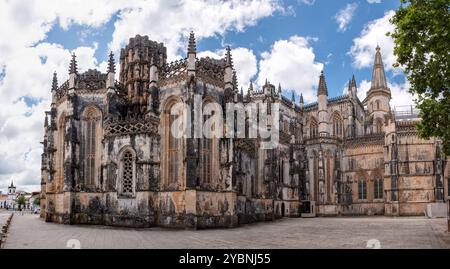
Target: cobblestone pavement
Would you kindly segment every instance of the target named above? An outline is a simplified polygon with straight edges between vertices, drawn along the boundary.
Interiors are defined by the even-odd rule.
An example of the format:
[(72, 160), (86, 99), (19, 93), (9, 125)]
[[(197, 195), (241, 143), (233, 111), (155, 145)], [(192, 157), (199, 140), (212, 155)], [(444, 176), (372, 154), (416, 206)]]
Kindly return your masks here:
[(82, 248), (181, 248), (185, 249), (196, 248), (255, 248), (259, 249), (276, 248), (366, 248), (368, 240), (375, 239), (379, 241), (381, 248), (450, 248), (450, 235), (447, 231), (447, 219), (429, 219), (422, 217), (402, 217), (396, 218), (374, 217), (290, 219), (287, 218), (270, 222), (252, 224), (232, 229), (188, 230), (178, 230), (157, 228), (143, 229), (131, 229), (96, 226), (63, 225), (43, 222), (37, 215), (15, 215), (13, 218), (8, 236), (6, 241), (5, 248), (66, 248), (69, 239), (75, 239), (79, 241)]

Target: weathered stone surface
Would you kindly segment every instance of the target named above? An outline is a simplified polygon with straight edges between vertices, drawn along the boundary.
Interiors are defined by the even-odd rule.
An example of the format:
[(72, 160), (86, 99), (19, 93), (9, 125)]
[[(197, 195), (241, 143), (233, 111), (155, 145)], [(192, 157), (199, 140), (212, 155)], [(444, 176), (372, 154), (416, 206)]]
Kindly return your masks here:
[[(41, 215), (46, 221), (73, 224), (99, 224), (138, 227), (162, 226), (193, 229), (198, 228), (233, 227), (247, 223), (276, 219), (281, 217), (359, 215), (423, 215), (428, 203), (448, 201), (449, 164), (441, 153), (440, 141), (436, 139), (425, 140), (418, 137), (413, 124), (419, 120), (413, 112), (400, 114), (390, 108), (391, 93), (385, 82), (380, 50), (376, 51), (372, 86), (365, 100), (358, 100), (356, 81), (351, 79), (347, 95), (329, 98), (324, 74), (321, 75), (317, 102), (305, 105), (301, 97), (300, 105), (282, 95), (282, 88), (267, 82), (259, 89), (250, 88), (247, 95), (238, 91), (235, 71), (229, 49), (225, 59), (217, 60), (208, 58), (196, 59), (195, 44), (191, 46), (187, 58), (169, 64), (166, 59), (166, 49), (163, 44), (152, 41), (147, 37), (135, 36), (120, 53), (119, 81), (114, 82), (115, 62), (110, 59), (107, 75), (93, 69), (79, 75), (73, 67), (68, 81), (59, 86), (54, 82), (52, 104), (46, 120), (42, 158)], [(279, 120), (272, 111), (268, 117), (268, 124), (277, 118), (279, 125), (279, 143), (274, 149), (266, 149), (262, 146), (265, 140), (252, 138), (184, 138), (174, 141), (169, 127), (173, 120), (170, 113), (176, 102), (193, 106), (195, 94), (200, 94), (203, 104), (215, 103), (224, 105), (228, 102), (260, 105), (271, 110), (274, 104), (280, 105)], [(246, 115), (246, 125), (261, 120), (262, 112)], [(226, 121), (235, 121), (222, 106), (217, 112)], [(177, 114), (181, 117), (186, 113), (195, 119), (195, 112), (192, 108)], [(191, 126), (187, 133), (194, 134), (195, 128)]]

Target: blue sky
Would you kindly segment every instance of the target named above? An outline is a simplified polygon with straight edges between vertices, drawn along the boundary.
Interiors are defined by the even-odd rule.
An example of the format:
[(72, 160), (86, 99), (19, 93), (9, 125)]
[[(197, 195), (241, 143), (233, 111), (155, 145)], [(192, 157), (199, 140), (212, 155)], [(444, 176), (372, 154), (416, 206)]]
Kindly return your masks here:
[(120, 49), (136, 34), (147, 35), (153, 40), (164, 43), (168, 49), (169, 61), (185, 56), (188, 33), (192, 30), (196, 33), (199, 56), (222, 57), (224, 47), (230, 44), (238, 76), (239, 84), (246, 89), (251, 79), (258, 88), (267, 77), (274, 84), (281, 84), (287, 97), (291, 97), (291, 91), (305, 96), (306, 102), (314, 102), (319, 75), (323, 68), (325, 73), (330, 97), (343, 94), (347, 81), (355, 74), (359, 89), (359, 96), (362, 100), (370, 86), (373, 58), (377, 44), (381, 46), (386, 72), (393, 97), (392, 106), (410, 104), (413, 100), (407, 92), (409, 85), (400, 70), (392, 68), (394, 42), (384, 34), (394, 28), (388, 21), (399, 4), (397, 0), (242, 0), (219, 1), (197, 0), (143, 0), (139, 1), (119, 0), (98, 0), (92, 1), (70, 0), (0, 0), (0, 35), (4, 37), (0, 41), (0, 133), (0, 190), (5, 188), (13, 179), (22, 189), (33, 190), (39, 189), (41, 144), (43, 132), (44, 111), (49, 109), (51, 98), (50, 88), (53, 71), (57, 71), (60, 84), (67, 79), (70, 54), (76, 52), (80, 71), (95, 68), (106, 72), (106, 60), (110, 50), (114, 51), (118, 60)]
[[(223, 35), (216, 34), (212, 37), (200, 39), (197, 45), (198, 51), (214, 51), (220, 49), (226, 44), (232, 47), (243, 47), (252, 49), (258, 61), (262, 52), (270, 50), (271, 45), (278, 40), (287, 39), (291, 36), (296, 35), (319, 39), (311, 44), (318, 62), (327, 63), (324, 69), (331, 96), (341, 95), (344, 86), (354, 73), (358, 81), (371, 79), (371, 67), (357, 68), (352, 64), (353, 60), (349, 52), (353, 44), (353, 39), (358, 37), (368, 22), (383, 17), (385, 12), (399, 7), (399, 1), (386, 0), (371, 4), (365, 0), (354, 1), (340, 0), (317, 0), (312, 4), (306, 4), (299, 0), (283, 1), (284, 5), (290, 8), (282, 14), (278, 14), (260, 19), (256, 25), (247, 27), (243, 31), (229, 30)], [(62, 44), (66, 48), (72, 50), (80, 46), (92, 46), (93, 43), (97, 43), (98, 47), (94, 55), (100, 63), (108, 58), (109, 47), (114, 29), (114, 24), (117, 19), (117, 12), (103, 25), (96, 28), (83, 25), (75, 24), (68, 29), (63, 29), (57, 23), (42, 42)], [(356, 4), (356, 9), (345, 31), (338, 31), (338, 24), (335, 17), (338, 12), (349, 4)], [(393, 82), (404, 82), (403, 76), (393, 74), (388, 72), (389, 79)], [(180, 55), (183, 55), (184, 51), (179, 50)], [(256, 76), (251, 79), (255, 80)]]

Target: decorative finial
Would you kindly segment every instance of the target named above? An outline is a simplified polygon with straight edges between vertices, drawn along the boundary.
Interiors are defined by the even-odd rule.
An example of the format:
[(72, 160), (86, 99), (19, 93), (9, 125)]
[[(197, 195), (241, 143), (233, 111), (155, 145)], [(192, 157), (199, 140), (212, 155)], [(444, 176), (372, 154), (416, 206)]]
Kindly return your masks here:
[(279, 82), (278, 89), (278, 94), (281, 95), (282, 91), (281, 85)]
[(233, 64), (231, 53), (231, 50), (229, 46), (227, 46), (226, 51), (226, 60), (227, 66), (231, 66), (232, 68)]
[(48, 127), (48, 117), (46, 113), (45, 112), (45, 116), (44, 127)]
[(236, 71), (233, 71), (233, 85), (237, 92), (238, 87), (238, 83), (237, 78)]
[(115, 73), (116, 68), (115, 65), (115, 61), (113, 52), (111, 51), (109, 55), (108, 66), (107, 74), (108, 73)]
[(57, 74), (55, 70), (53, 74), (52, 85), (51, 90), (52, 92), (57, 90), (58, 88)]
[(195, 35), (193, 31), (191, 31), (189, 36), (188, 53), (188, 54), (192, 53), (195, 54), (196, 52), (196, 44)]
[(318, 96), (321, 95), (328, 95), (327, 87), (323, 70), (322, 69), (319, 81)]
[(70, 64), (69, 73), (70, 74), (77, 74), (77, 64), (75, 52), (74, 54), (73, 52)]
[(376, 49), (378, 51), (380, 51), (380, 47), (378, 43)]
[(351, 82), (351, 86), (356, 88), (356, 82), (355, 77), (353, 74)]
[(300, 104), (304, 104), (303, 96), (301, 92), (300, 97)]

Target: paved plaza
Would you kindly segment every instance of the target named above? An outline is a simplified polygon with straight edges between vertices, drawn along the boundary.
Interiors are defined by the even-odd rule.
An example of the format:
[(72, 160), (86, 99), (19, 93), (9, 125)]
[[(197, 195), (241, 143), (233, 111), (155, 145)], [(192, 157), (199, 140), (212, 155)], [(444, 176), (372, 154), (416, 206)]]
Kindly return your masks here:
[(450, 235), (447, 231), (447, 219), (428, 219), (424, 217), (401, 217), (397, 218), (381, 217), (325, 218), (304, 219), (300, 218), (287, 218), (270, 222), (256, 223), (233, 229), (192, 230), (178, 230), (158, 228), (138, 229), (117, 228), (100, 226), (75, 226), (46, 223), (36, 215), (29, 214), (23, 215), (16, 214), (13, 218), (4, 248), (66, 248), (69, 241), (73, 247), (80, 243), (80, 248), (181, 248), (185, 249), (198, 248), (314, 248), (366, 248), (369, 240), (382, 248), (450, 248)]

